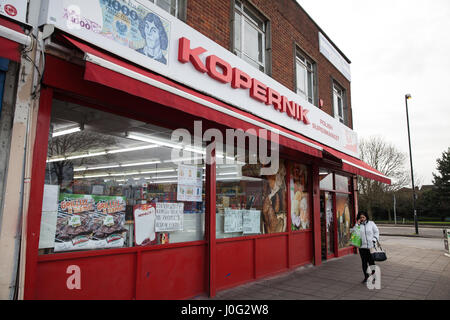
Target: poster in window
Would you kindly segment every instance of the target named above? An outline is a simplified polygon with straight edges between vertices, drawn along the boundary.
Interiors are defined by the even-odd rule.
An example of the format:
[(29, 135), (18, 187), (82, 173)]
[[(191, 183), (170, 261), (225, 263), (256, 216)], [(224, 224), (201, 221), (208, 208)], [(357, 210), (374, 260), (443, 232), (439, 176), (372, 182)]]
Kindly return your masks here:
[(177, 201), (202, 202), (203, 180), (202, 182), (202, 168), (196, 166), (184, 165), (180, 164), (178, 167), (178, 173), (177, 196)]
[(243, 212), (244, 210), (225, 208), (224, 211), (224, 233), (228, 233), (241, 232), (243, 231)]
[(263, 219), (264, 233), (271, 233), (286, 232), (286, 206), (287, 208), (286, 199), (286, 184), (285, 179), (286, 175), (286, 171), (284, 163), (280, 162), (277, 174), (273, 175), (261, 176), (265, 181), (263, 188), (263, 198), (262, 215)]
[(291, 166), (290, 192), (291, 198), (291, 230), (302, 230), (311, 228), (311, 220), (310, 215), (311, 210), (310, 205), (310, 197), (308, 192), (308, 169), (306, 166), (294, 163)]
[(156, 232), (181, 231), (183, 230), (183, 225), (184, 203), (169, 203), (158, 202), (156, 205), (155, 228)]
[(338, 228), (338, 242), (339, 248), (342, 248), (350, 246), (350, 241), (351, 231), (350, 233), (351, 224), (350, 203), (348, 194), (342, 194), (336, 193), (336, 208)]
[(243, 210), (243, 233), (244, 235), (253, 234), (260, 234), (261, 232), (261, 211), (259, 210)]
[(154, 203), (148, 204), (138, 204), (133, 207), (135, 233), (135, 242), (137, 246), (142, 246), (156, 243), (155, 225), (156, 215), (156, 207)]
[(62, 193), (59, 197), (58, 210), (55, 239), (55, 252), (78, 250), (108, 248), (123, 247), (125, 242), (126, 230), (124, 226), (126, 206), (126, 198), (117, 196), (106, 196), (67, 194)]

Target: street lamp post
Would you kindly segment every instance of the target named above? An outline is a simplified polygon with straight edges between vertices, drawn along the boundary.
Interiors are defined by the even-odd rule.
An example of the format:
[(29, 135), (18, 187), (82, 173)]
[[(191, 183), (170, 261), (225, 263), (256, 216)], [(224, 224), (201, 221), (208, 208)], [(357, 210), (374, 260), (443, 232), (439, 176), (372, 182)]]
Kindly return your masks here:
[(416, 208), (416, 197), (414, 181), (413, 169), (412, 156), (411, 148), (410, 131), (409, 125), (408, 104), (408, 99), (411, 99), (411, 95), (406, 93), (405, 98), (406, 107), (407, 123), (408, 134), (409, 148), (410, 159), (411, 173), (412, 186), (413, 194), (413, 204), (414, 218), (415, 232), (417, 236), (419, 234), (418, 229), (417, 213)]

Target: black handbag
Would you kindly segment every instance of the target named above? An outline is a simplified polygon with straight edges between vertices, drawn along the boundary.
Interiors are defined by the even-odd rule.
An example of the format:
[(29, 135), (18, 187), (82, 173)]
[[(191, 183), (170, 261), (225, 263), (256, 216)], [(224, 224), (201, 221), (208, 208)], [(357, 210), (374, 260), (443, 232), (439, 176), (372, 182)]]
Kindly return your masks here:
[(387, 256), (385, 251), (382, 248), (378, 241), (378, 239), (374, 248), (374, 251), (371, 253), (374, 260), (375, 261), (383, 261), (387, 260)]

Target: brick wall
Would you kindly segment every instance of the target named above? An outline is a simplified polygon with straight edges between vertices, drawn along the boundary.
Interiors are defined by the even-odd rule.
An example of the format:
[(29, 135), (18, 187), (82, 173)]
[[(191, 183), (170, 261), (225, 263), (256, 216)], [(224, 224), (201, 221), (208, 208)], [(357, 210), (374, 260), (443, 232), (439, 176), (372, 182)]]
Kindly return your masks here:
[[(332, 79), (336, 81), (346, 90), (349, 112), (349, 126), (353, 128), (352, 116), (350, 83), (319, 51), (318, 28), (298, 4), (293, 0), (251, 0), (250, 2), (263, 15), (270, 21), (272, 45), (272, 78), (295, 92), (295, 66), (294, 49), (296, 45), (312, 59), (316, 62), (318, 78), (318, 98), (323, 100), (324, 105), (322, 110), (333, 116), (332, 99)], [(187, 0), (187, 24), (225, 48), (231, 51), (231, 17), (233, 0)]]

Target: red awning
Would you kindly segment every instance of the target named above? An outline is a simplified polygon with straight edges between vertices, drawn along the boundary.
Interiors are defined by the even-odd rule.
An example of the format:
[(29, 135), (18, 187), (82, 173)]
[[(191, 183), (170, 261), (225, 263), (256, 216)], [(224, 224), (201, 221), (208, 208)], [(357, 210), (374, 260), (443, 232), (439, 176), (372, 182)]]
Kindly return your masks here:
[[(20, 44), (16, 42), (0, 36), (0, 57), (8, 59), (13, 61), (20, 62)], [(0, 25), (13, 30), (19, 32), (23, 34), (23, 30), (16, 24), (12, 22), (2, 18), (0, 18)]]
[(161, 76), (122, 60), (67, 36), (63, 37), (84, 53), (86, 62), (84, 76), (85, 80), (93, 82), (125, 92), (181, 111), (225, 125), (231, 128), (247, 130), (261, 128), (279, 131), (279, 143), (291, 149), (321, 158), (326, 155), (336, 157), (340, 164), (343, 171), (352, 173), (390, 184), (390, 179), (385, 176), (362, 161), (323, 145), (300, 134), (291, 131), (210, 97), (181, 85)]
[(377, 170), (373, 168), (366, 163), (358, 159), (338, 151), (326, 146), (323, 146), (323, 154), (324, 158), (330, 157), (334, 160), (340, 160), (342, 164), (342, 170), (348, 172), (358, 175), (387, 184), (391, 184), (391, 180), (387, 177)]

